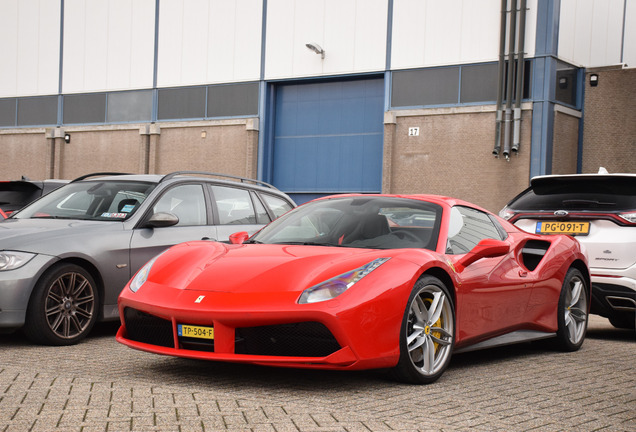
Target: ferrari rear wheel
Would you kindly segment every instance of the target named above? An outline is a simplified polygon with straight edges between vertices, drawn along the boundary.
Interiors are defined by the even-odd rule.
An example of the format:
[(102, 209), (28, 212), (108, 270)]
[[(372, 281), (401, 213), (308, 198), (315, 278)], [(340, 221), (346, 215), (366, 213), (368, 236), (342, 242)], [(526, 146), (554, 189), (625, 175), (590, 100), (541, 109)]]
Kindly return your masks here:
[(568, 270), (564, 280), (558, 306), (558, 321), (557, 342), (560, 349), (564, 351), (575, 351), (579, 349), (583, 343), (585, 337), (588, 321), (588, 290), (586, 281), (580, 271), (574, 268)]
[(453, 302), (446, 286), (437, 278), (430, 276), (425, 276), (416, 283), (409, 298), (403, 319), (400, 335), (400, 360), (392, 372), (393, 376), (400, 381), (416, 384), (432, 383), (438, 379), (449, 365), (455, 338), (455, 318)]
[(73, 264), (65, 263), (52, 268), (44, 274), (35, 287), (28, 307), (24, 332), (33, 342), (49, 345), (72, 345), (85, 338), (92, 328), (96, 321), (99, 302), (99, 297), (95, 282), (89, 273), (81, 267)]

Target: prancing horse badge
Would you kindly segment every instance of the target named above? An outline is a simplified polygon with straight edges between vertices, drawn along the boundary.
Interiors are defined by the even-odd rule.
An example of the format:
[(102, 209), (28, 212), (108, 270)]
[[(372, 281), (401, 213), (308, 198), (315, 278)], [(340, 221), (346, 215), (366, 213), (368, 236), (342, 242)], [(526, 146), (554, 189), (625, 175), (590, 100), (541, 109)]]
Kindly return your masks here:
[(202, 295), (198, 297), (195, 301), (195, 303), (201, 303), (201, 302), (204, 298), (206, 296)]

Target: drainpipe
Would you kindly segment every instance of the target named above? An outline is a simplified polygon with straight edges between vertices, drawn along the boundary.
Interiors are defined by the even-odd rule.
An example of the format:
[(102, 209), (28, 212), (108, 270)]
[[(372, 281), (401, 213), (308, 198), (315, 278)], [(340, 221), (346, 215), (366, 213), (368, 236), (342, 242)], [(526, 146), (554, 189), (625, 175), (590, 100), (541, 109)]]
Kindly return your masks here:
[(520, 142), (521, 103), (523, 96), (523, 91), (525, 64), (524, 64), (525, 34), (526, 8), (526, 0), (520, 0), (519, 19), (518, 51), (517, 60), (517, 79), (515, 103), (514, 114), (514, 121), (513, 144), (511, 149), (513, 153), (517, 154), (519, 150)]
[(499, 52), (497, 100), (496, 113), (496, 121), (495, 144), (492, 154), (498, 159), (501, 147), (501, 124), (503, 120), (503, 94), (505, 90), (504, 78), (505, 68), (505, 47), (507, 0), (501, 0), (500, 38)]
[(508, 62), (508, 71), (506, 83), (506, 104), (504, 120), (504, 147), (503, 154), (508, 162), (509, 158), (511, 146), (511, 126), (513, 114), (512, 108), (513, 90), (515, 75), (515, 64), (514, 60), (515, 56), (514, 49), (515, 49), (516, 21), (517, 9), (516, 0), (512, 0), (511, 3), (510, 19), (509, 38), (508, 51), (509, 49)]

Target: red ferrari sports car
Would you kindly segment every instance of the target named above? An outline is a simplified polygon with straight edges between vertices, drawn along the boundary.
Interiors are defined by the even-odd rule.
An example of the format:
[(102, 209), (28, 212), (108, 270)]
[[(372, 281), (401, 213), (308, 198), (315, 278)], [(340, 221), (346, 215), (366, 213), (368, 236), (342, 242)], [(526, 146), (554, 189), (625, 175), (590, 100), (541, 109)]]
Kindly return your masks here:
[(152, 259), (136, 274), (119, 296), (120, 327), (116, 340), (138, 350), (187, 358), (303, 368), (345, 369), (388, 368), (397, 380), (414, 383), (430, 383), (439, 378), (449, 364), (452, 353), (551, 337), (564, 351), (576, 351), (585, 340), (590, 300), (590, 277), (586, 257), (577, 241), (566, 235), (533, 235), (478, 207), (458, 199), (429, 195), (340, 195), (314, 200), (285, 214), (248, 239), (246, 232), (233, 235), (230, 242), (196, 241), (179, 244)]

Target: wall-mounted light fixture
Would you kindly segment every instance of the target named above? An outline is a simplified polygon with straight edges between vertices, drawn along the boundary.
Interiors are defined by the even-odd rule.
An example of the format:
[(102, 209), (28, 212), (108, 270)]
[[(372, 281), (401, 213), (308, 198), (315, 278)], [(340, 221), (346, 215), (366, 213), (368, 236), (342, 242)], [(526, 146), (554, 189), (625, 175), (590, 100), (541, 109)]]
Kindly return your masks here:
[(590, 86), (595, 87), (598, 85), (598, 80), (599, 78), (597, 74), (591, 74), (590, 77)]
[(325, 53), (324, 49), (317, 44), (315, 43), (307, 43), (305, 46), (310, 50), (316, 52), (314, 53), (319, 54), (321, 55), (321, 59), (324, 59), (325, 55)]
[(69, 133), (65, 133), (64, 136), (64, 140), (66, 144), (70, 143), (71, 139), (71, 135)]

